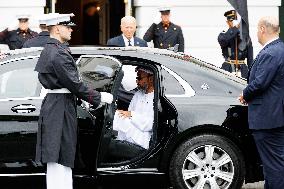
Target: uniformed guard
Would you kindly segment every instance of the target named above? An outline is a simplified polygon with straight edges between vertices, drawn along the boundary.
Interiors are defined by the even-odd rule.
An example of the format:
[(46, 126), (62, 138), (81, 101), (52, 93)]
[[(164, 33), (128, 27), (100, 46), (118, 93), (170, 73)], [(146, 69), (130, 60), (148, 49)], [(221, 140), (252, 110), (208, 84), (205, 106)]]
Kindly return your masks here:
[(46, 14), (42, 15), (40, 19), (39, 20), (39, 27), (41, 31), (38, 35), (28, 40), (24, 43), (23, 48), (36, 47), (44, 47), (47, 42), (49, 38), (49, 32), (46, 25), (46, 20), (48, 17), (49, 16), (57, 13), (49, 13), (51, 14)]
[[(181, 27), (177, 25), (176, 25), (170, 21), (170, 8), (168, 7), (161, 7), (159, 10), (161, 14), (159, 19), (153, 23), (150, 27), (146, 32), (143, 38), (145, 41), (149, 42), (153, 39), (154, 47), (156, 48), (167, 49), (173, 47), (177, 44), (179, 45), (178, 47), (178, 51), (180, 52), (184, 52), (184, 39)], [(161, 17), (162, 21), (159, 21)]]
[(239, 50), (239, 45), (241, 41), (239, 34), (240, 34), (239, 28), (240, 26), (240, 20), (237, 19), (237, 12), (234, 10), (230, 10), (226, 12), (225, 11), (224, 15), (227, 19), (227, 23), (229, 27), (230, 28), (226, 31), (221, 32), (218, 37), (218, 41), (221, 47), (223, 56), (225, 58), (225, 62), (223, 63), (221, 68), (232, 73), (232, 72), (244, 78), (247, 78), (248, 72), (248, 67), (245, 59), (248, 57), (248, 47), (247, 47), (243, 50)]
[(38, 35), (37, 32), (35, 32), (29, 29), (29, 15), (18, 15), (17, 17), (19, 21), (19, 24), (17, 29), (15, 30), (10, 30), (10, 28), (5, 29), (4, 31), (0, 32), (0, 43), (4, 43), (8, 45), (10, 49), (10, 50), (19, 49), (23, 47), (23, 45), (27, 40), (32, 38)]
[(47, 170), (46, 177), (47, 189), (72, 189), (72, 169), (74, 166), (77, 138), (77, 122), (76, 97), (88, 102), (97, 107), (100, 102), (112, 103), (113, 97), (110, 93), (100, 92), (90, 88), (79, 79), (79, 74), (76, 67), (76, 64), (67, 45), (67, 41), (71, 39), (72, 26), (75, 25), (70, 21), (70, 17), (74, 14), (60, 14), (47, 19), (46, 21), (50, 34), (50, 38), (40, 56), (35, 69), (38, 73), (38, 77), (41, 84), (48, 90), (47, 94), (42, 103), (39, 119), (37, 141), (36, 156), (36, 160), (47, 164)]

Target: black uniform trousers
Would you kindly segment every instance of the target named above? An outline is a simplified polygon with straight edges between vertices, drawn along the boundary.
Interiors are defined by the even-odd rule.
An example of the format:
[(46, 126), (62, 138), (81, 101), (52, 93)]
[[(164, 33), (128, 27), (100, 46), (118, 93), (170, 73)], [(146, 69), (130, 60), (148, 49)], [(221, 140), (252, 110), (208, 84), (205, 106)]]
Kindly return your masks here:
[(283, 177), (284, 173), (284, 126), (277, 128), (271, 129), (253, 130), (252, 134), (253, 134), (254, 139), (263, 165), (263, 170), (265, 181), (265, 189), (284, 189), (284, 181)]
[[(234, 72), (236, 72), (236, 65), (235, 65), (228, 63), (224, 62), (221, 67), (221, 69), (223, 69), (231, 73)], [(241, 77), (246, 78), (248, 77), (248, 66), (245, 64), (240, 64), (238, 65), (241, 73)]]

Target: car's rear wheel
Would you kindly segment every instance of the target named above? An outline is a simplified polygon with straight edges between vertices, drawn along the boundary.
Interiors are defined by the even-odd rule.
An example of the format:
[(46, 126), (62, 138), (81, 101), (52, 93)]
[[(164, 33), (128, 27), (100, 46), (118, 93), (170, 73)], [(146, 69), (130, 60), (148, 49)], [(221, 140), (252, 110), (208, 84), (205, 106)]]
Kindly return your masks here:
[(205, 134), (205, 135), (196, 136), (182, 143), (174, 153), (170, 163), (169, 176), (174, 189), (224, 189), (236, 189), (241, 188), (244, 180), (245, 172), (245, 167), (243, 155), (237, 146), (228, 139), (218, 135)]

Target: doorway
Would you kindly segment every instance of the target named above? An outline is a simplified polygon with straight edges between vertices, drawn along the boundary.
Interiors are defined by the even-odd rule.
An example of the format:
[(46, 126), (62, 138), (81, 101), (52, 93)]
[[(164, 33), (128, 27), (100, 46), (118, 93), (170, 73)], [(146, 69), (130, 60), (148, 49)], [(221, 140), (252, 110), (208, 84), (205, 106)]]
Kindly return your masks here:
[[(74, 13), (75, 17), (71, 19), (77, 25), (74, 29), (72, 34), (72, 38), (70, 41), (70, 45), (106, 45), (107, 40), (110, 38), (121, 34), (120, 27), (120, 20), (125, 14), (125, 4), (124, 0), (84, 0), (72, 1), (72, 3), (68, 0), (57, 0), (55, 6), (55, 12), (62, 13)], [(46, 9), (50, 10), (47, 6)]]

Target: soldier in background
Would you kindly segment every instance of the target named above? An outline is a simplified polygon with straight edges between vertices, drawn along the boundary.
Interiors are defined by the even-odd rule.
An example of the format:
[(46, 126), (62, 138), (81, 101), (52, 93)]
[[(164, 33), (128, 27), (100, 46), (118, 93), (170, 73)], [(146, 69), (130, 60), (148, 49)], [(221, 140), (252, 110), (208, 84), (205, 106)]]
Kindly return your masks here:
[(238, 75), (240, 74), (242, 78), (247, 78), (248, 72), (248, 67), (246, 63), (245, 59), (248, 58), (248, 47), (247, 47), (243, 50), (239, 50), (239, 45), (241, 41), (239, 34), (240, 34), (239, 28), (240, 26), (240, 21), (237, 20), (237, 12), (234, 10), (230, 10), (226, 12), (225, 11), (224, 15), (227, 19), (227, 23), (229, 27), (229, 28), (226, 32), (224, 31), (218, 35), (218, 41), (221, 47), (223, 56), (225, 60), (225, 62), (223, 63), (221, 68), (232, 73), (233, 72), (235, 72), (237, 76)]
[(159, 9), (159, 10), (161, 14), (161, 21), (156, 20), (156, 18), (154, 22), (146, 32), (143, 38), (145, 41), (149, 42), (153, 39), (154, 47), (157, 48), (166, 49), (172, 47), (173, 47), (177, 44), (179, 45), (178, 47), (178, 51), (180, 52), (184, 52), (184, 39), (181, 27), (174, 24), (170, 21), (170, 8), (168, 7), (164, 7)]
[(29, 29), (29, 16), (27, 15), (18, 15), (17, 17), (19, 21), (19, 24), (17, 29), (16, 30), (12, 30), (12, 29), (8, 27), (8, 28), (1, 32), (0, 33), (0, 43), (3, 43), (8, 45), (10, 49), (10, 50), (19, 49), (23, 47), (23, 45), (27, 40), (32, 38), (38, 35), (37, 32), (35, 32)]
[(39, 18), (39, 27), (41, 31), (37, 36), (28, 40), (24, 43), (23, 48), (36, 47), (44, 47), (48, 40), (50, 35), (48, 29), (46, 25), (46, 18), (44, 18), (49, 16), (49, 14), (44, 14), (40, 20)]

